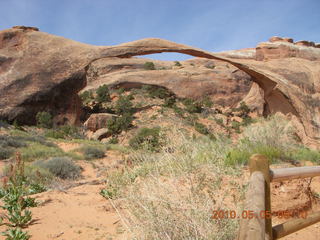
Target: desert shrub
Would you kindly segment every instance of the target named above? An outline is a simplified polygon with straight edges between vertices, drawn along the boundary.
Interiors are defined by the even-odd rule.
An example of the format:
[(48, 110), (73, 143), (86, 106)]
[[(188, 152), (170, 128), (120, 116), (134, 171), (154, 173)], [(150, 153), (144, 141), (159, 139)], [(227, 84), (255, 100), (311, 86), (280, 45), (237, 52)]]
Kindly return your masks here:
[[(33, 194), (45, 191), (48, 190), (46, 186), (50, 184), (53, 179), (53, 175), (46, 169), (40, 168), (42, 167), (34, 166), (32, 162), (31, 164), (26, 164), (24, 165), (23, 174), (24, 174), (23, 179), (24, 185), (29, 187), (28, 188), (29, 194)], [(6, 165), (8, 166), (5, 166), (2, 172), (3, 176), (11, 177), (10, 176), (12, 170), (10, 165)]]
[(165, 99), (171, 96), (171, 94), (164, 88), (158, 87), (154, 87), (149, 93), (150, 97), (155, 98)]
[(202, 99), (200, 103), (203, 107), (210, 108), (213, 106), (213, 101), (207, 96), (206, 96), (203, 98)]
[(250, 157), (254, 154), (261, 154), (265, 156), (273, 163), (277, 162), (278, 160), (285, 159), (286, 157), (286, 153), (281, 149), (271, 146), (259, 144), (251, 144), (247, 145), (245, 144), (241, 144), (237, 147), (232, 149), (227, 153), (225, 160), (226, 165), (230, 166), (241, 165), (245, 165), (247, 164)]
[(108, 142), (108, 144), (118, 144), (119, 142), (118, 138), (114, 136), (113, 137), (112, 136)]
[(145, 70), (155, 70), (155, 66), (153, 62), (145, 62), (144, 67)]
[(0, 146), (5, 147), (9, 147), (18, 148), (27, 146), (27, 144), (21, 138), (13, 136), (0, 135)]
[(310, 161), (320, 164), (320, 152), (315, 150), (313, 150), (303, 146), (300, 146), (288, 153), (289, 158), (295, 160), (302, 161), (300, 160)]
[(107, 122), (107, 127), (113, 136), (114, 135), (119, 134), (123, 131), (126, 131), (130, 129), (132, 125), (133, 117), (130, 113), (126, 113), (121, 116), (117, 117), (114, 117), (108, 121)]
[[(132, 231), (133, 238), (140, 239), (235, 239), (238, 227), (238, 219), (229, 219), (222, 222), (211, 218), (212, 209), (237, 209), (241, 196), (236, 194), (233, 201), (229, 206), (223, 198), (216, 202), (217, 196), (229, 196), (228, 187), (221, 188), (222, 179), (225, 175), (229, 179), (237, 179), (243, 175), (235, 168), (231, 169), (224, 166), (222, 159), (229, 143), (222, 138), (214, 141), (204, 136), (200, 139), (193, 139), (179, 130), (173, 129), (168, 134), (168, 145), (174, 150), (169, 152), (162, 148), (160, 153), (144, 152), (138, 152), (130, 154), (130, 167), (120, 171), (112, 172), (108, 177), (106, 189), (101, 194), (108, 198), (121, 198), (121, 205), (125, 211), (121, 212), (127, 221), (129, 227)], [(241, 192), (242, 186), (235, 183), (235, 187)]]
[(256, 123), (245, 127), (243, 132), (240, 137), (239, 141), (236, 147), (233, 147), (226, 155), (225, 160), (226, 164), (230, 165), (239, 164), (246, 164), (250, 156), (257, 153), (262, 154), (269, 158), (271, 162), (275, 162), (279, 160), (288, 160), (288, 153), (293, 151), (295, 149), (296, 143), (294, 139), (294, 133), (292, 128), (288, 121), (283, 117), (279, 115), (275, 115)]
[(114, 109), (115, 109), (115, 113), (119, 115), (131, 113), (129, 114), (132, 114), (134, 109), (133, 108), (133, 103), (131, 102), (132, 98), (129, 94), (128, 96), (121, 95), (115, 104)]
[(249, 142), (263, 145), (272, 146), (280, 148), (289, 150), (295, 143), (295, 135), (292, 127), (286, 118), (280, 115), (276, 114), (265, 119), (263, 119), (259, 122), (250, 125), (244, 128), (244, 130), (242, 134), (241, 139), (247, 139)]
[(30, 188), (31, 194), (42, 192), (47, 190), (47, 188), (53, 180), (54, 177), (52, 173), (47, 169), (36, 166), (32, 163), (25, 166), (24, 173), (26, 180), (26, 182)]
[(61, 138), (62, 140), (65, 136), (65, 134), (61, 131), (60, 131), (57, 129), (49, 129), (49, 130), (45, 132), (45, 137), (57, 139)]
[(97, 159), (102, 158), (105, 156), (105, 151), (98, 147), (92, 146), (85, 146), (80, 150), (83, 152), (85, 159), (89, 160), (93, 159)]
[(176, 98), (174, 97), (169, 97), (167, 98), (166, 98), (164, 103), (163, 106), (166, 107), (173, 108), (173, 106), (174, 106), (176, 102)]
[(204, 67), (211, 69), (214, 69), (216, 67), (212, 64), (209, 64)]
[(14, 151), (12, 148), (4, 147), (0, 146), (0, 160), (8, 159), (9, 158), (13, 155)]
[(99, 87), (96, 91), (97, 96), (96, 97), (97, 102), (101, 103), (104, 102), (109, 102), (111, 100), (108, 86), (104, 84), (105, 85), (99, 86)]
[(62, 179), (75, 179), (79, 177), (81, 172), (81, 168), (73, 162), (70, 158), (66, 157), (54, 157), (46, 160), (41, 160), (34, 162), (34, 165), (44, 169), (47, 169), (53, 175)]
[(47, 128), (51, 128), (53, 124), (52, 117), (50, 113), (44, 111), (42, 112), (38, 112), (36, 116), (37, 125), (38, 127)]
[(54, 129), (50, 129), (45, 132), (45, 137), (53, 138), (57, 139), (62, 138), (60, 139), (71, 138), (83, 138), (83, 136), (80, 132), (78, 128), (76, 126), (64, 125), (62, 126)]
[(14, 129), (21, 130), (22, 130), (22, 127), (20, 125), (18, 120), (16, 118), (13, 123), (13, 125)]
[(247, 106), (245, 102), (241, 102), (239, 107), (237, 108), (233, 108), (232, 111), (235, 112), (240, 112), (240, 117), (247, 117), (250, 112), (250, 108)]
[(175, 105), (173, 105), (173, 109), (177, 116), (178, 116), (183, 118), (185, 113), (184, 109), (181, 108)]
[(157, 86), (147, 85), (143, 85), (142, 90), (146, 92), (147, 93), (149, 97), (154, 98), (166, 99), (167, 98), (172, 97), (173, 94), (169, 92), (166, 88)]
[(93, 92), (91, 91), (86, 91), (82, 92), (79, 96), (83, 103), (87, 103), (94, 99)]
[(178, 61), (174, 61), (174, 65), (177, 66), (182, 66), (180, 62)]
[(203, 124), (198, 122), (195, 122), (194, 125), (196, 131), (204, 135), (208, 135), (210, 132), (208, 128)]
[(130, 139), (129, 144), (133, 149), (144, 149), (146, 150), (156, 152), (154, 151), (159, 151), (160, 147), (160, 130), (159, 126), (154, 128), (141, 128), (138, 132), (134, 137)]
[(237, 132), (235, 133), (239, 133), (242, 131), (240, 129), (241, 123), (240, 123), (236, 121), (232, 121), (231, 123), (231, 127)]
[(184, 106), (185, 104), (186, 110), (187, 112), (192, 113), (201, 113), (202, 109), (202, 106), (200, 102), (195, 101), (191, 99), (184, 99), (183, 102)]
[(30, 142), (30, 144), (26, 147), (20, 148), (19, 150), (21, 153), (22, 158), (26, 161), (41, 159), (51, 157), (57, 157), (64, 156), (67, 154), (66, 153), (56, 146), (50, 146), (44, 145), (40, 143), (36, 142)]
[(222, 118), (214, 118), (215, 122), (219, 125), (223, 127), (224, 127), (224, 123)]
[(7, 128), (11, 125), (9, 124), (8, 123), (8, 122), (4, 120), (0, 120), (0, 128), (4, 127), (2, 128)]

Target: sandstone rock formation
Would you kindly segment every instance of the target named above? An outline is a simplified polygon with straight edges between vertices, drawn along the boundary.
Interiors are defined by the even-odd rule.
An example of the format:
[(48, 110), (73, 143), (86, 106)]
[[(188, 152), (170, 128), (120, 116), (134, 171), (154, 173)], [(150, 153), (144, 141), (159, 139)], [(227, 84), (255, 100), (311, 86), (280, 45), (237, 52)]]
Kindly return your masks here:
[[(105, 58), (94, 61), (89, 67), (87, 73), (87, 87), (83, 90), (95, 89), (104, 84), (125, 88), (139, 87), (143, 84), (157, 85), (165, 88), (172, 92), (177, 96), (183, 98), (201, 98), (208, 95), (216, 104), (233, 106), (243, 99), (249, 91), (252, 84), (251, 78), (249, 75), (229, 64), (221, 61), (197, 58), (190, 60), (180, 62), (181, 66), (175, 66), (175, 63), (170, 61), (157, 61), (148, 59), (136, 58), (113, 58)], [(150, 60), (154, 63), (156, 70), (148, 70), (144, 69), (144, 64)]]
[[(199, 57), (224, 61), (231, 64), (250, 75), (252, 79), (262, 89), (265, 103), (264, 114), (279, 112), (296, 116), (304, 131), (305, 135), (304, 142), (312, 144), (320, 144), (320, 69), (319, 65), (320, 53), (320, 48), (300, 46), (285, 42), (275, 42), (258, 46), (256, 53), (257, 60), (249, 59), (226, 58), (221, 55), (208, 52), (195, 48), (160, 39), (145, 39), (110, 47), (100, 47), (83, 44), (77, 42), (30, 29), (15, 28), (6, 30), (0, 32), (0, 118), (10, 120), (17, 119), (23, 123), (34, 123), (35, 113), (41, 110), (50, 110), (60, 122), (67, 120), (74, 123), (78, 118), (78, 102), (77, 92), (86, 86), (87, 70), (99, 59), (112, 57), (123, 58), (128, 58), (133, 56), (164, 52), (177, 52)], [(289, 54), (281, 54), (283, 48)], [(275, 51), (280, 51), (280, 54), (272, 54)]]
[(107, 125), (107, 121), (111, 119), (113, 118), (111, 117), (115, 117), (118, 115), (115, 115), (107, 113), (99, 113), (95, 114), (91, 114), (89, 118), (88, 118), (84, 124), (84, 126), (86, 129), (94, 132), (98, 130), (98, 129), (105, 128)]

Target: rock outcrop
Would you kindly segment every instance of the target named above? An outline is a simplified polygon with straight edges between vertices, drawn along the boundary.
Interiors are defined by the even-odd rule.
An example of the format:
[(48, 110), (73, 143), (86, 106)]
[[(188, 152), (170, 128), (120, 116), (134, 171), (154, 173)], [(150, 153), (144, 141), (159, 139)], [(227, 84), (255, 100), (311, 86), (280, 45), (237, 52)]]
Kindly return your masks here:
[[(177, 96), (183, 98), (191, 98), (195, 99), (207, 96), (211, 98), (215, 103), (226, 106), (233, 106), (243, 99), (250, 90), (252, 83), (250, 76), (232, 65), (221, 61), (215, 60), (197, 58), (190, 60), (178, 62), (182, 66), (175, 66), (176, 62), (166, 61), (158, 61), (149, 59), (135, 58), (117, 58), (113, 57), (100, 59), (93, 62), (88, 69), (87, 73), (87, 87), (83, 90), (95, 89), (104, 84), (116, 87), (129, 88), (138, 87), (144, 84), (155, 85), (164, 87)], [(156, 70), (146, 70), (143, 65), (151, 60), (155, 66)]]
[(316, 48), (316, 44), (314, 42), (304, 41), (293, 42), (293, 39), (289, 38), (271, 37), (268, 42), (264, 42), (259, 44), (256, 48), (256, 60), (261, 61), (266, 61), (272, 59), (286, 58), (290, 58), (294, 57), (306, 59), (314, 61), (316, 60), (320, 60), (320, 49)]
[(112, 119), (112, 118), (117, 116), (117, 115), (106, 113), (98, 113), (94, 114), (91, 114), (84, 124), (84, 126), (86, 129), (94, 132), (98, 130), (99, 129), (104, 128), (107, 126), (107, 122)]
[(305, 135), (304, 142), (312, 144), (319, 144), (320, 136), (320, 69), (319, 65), (320, 48), (300, 46), (285, 42), (266, 43), (281, 46), (286, 44), (285, 49), (290, 45), (289, 50), (290, 54), (275, 54), (268, 58), (268, 47), (258, 46), (256, 54), (257, 60), (247, 59), (228, 58), (196, 48), (160, 39), (145, 39), (110, 47), (100, 47), (83, 44), (77, 42), (30, 29), (17, 28), (0, 31), (0, 118), (10, 120), (17, 119), (23, 123), (33, 123), (35, 119), (35, 113), (41, 110), (48, 110), (52, 112), (57, 120), (61, 122), (68, 121), (72, 123), (77, 121), (79, 113), (77, 92), (85, 87), (87, 79), (87, 71), (95, 61), (104, 58), (129, 58), (133, 56), (165, 52), (177, 52), (203, 58), (214, 59), (229, 63), (250, 75), (252, 80), (262, 89), (265, 103), (264, 114), (279, 112), (286, 114), (291, 114), (296, 117), (304, 130)]

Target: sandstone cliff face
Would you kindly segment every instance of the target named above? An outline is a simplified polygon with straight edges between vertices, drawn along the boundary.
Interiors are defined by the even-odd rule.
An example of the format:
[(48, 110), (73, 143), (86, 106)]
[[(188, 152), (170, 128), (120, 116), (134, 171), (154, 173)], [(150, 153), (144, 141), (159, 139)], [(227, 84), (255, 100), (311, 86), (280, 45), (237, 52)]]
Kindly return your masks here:
[[(226, 106), (233, 106), (243, 99), (249, 91), (252, 84), (251, 77), (247, 74), (231, 65), (222, 61), (205, 59), (198, 58), (180, 62), (181, 66), (175, 66), (175, 62), (167, 61), (157, 61), (149, 59), (135, 58), (104, 58), (93, 62), (88, 68), (87, 87), (83, 90), (95, 89), (104, 84), (112, 86), (119, 86), (126, 88), (138, 87), (143, 84), (147, 84), (161, 86), (166, 88), (172, 92), (178, 97), (185, 98), (192, 98), (196, 99), (205, 96), (209, 96), (215, 103)], [(154, 63), (156, 70), (145, 70), (144, 64), (150, 61)]]
[[(295, 54), (269, 54), (267, 50), (261, 53), (262, 48), (256, 50), (256, 60), (251, 58), (246, 59), (226, 57), (221, 54), (215, 54), (184, 45), (160, 39), (145, 39), (110, 47), (99, 47), (87, 45), (30, 29), (16, 28), (0, 31), (0, 118), (11, 120), (16, 118), (23, 123), (30, 123), (34, 122), (35, 113), (41, 110), (50, 110), (61, 121), (68, 120), (72, 123), (78, 119), (78, 100), (76, 93), (86, 86), (86, 79), (92, 75), (86, 73), (101, 59), (105, 57), (109, 60), (119, 58), (128, 58), (133, 56), (164, 52), (178, 52), (198, 57), (218, 60), (226, 62), (236, 67), (249, 75), (253, 81), (257, 83), (262, 90), (265, 103), (264, 114), (273, 113), (278, 111), (295, 116), (297, 122), (304, 131), (303, 141), (315, 145), (319, 144), (320, 136), (320, 74), (319, 49), (314, 46), (308, 46), (311, 50), (301, 49), (299, 44), (292, 45), (289, 41), (289, 52), (294, 52)], [(185, 90), (176, 94), (183, 94)], [(277, 49), (281, 52), (282, 46)]]
[(76, 93), (86, 85), (86, 74), (85, 67), (95, 58), (99, 56), (99, 52), (97, 47), (90, 46), (45, 33), (36, 31), (32, 29), (15, 28), (6, 30), (0, 32), (0, 114), (1, 118), (11, 121), (15, 119), (22, 123), (34, 123), (35, 115), (38, 111), (49, 110), (62, 122), (64, 118), (69, 120), (76, 123), (80, 102)]

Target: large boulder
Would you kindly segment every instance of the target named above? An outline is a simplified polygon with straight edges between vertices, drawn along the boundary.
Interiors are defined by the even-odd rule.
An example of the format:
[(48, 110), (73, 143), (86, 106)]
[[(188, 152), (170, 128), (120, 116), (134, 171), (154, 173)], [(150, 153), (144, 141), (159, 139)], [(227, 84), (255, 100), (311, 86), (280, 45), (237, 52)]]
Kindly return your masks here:
[(118, 116), (113, 114), (107, 113), (97, 113), (95, 114), (91, 114), (84, 124), (84, 126), (86, 129), (94, 132), (98, 130), (99, 129), (104, 128), (107, 126), (107, 122), (112, 119), (112, 118)]

